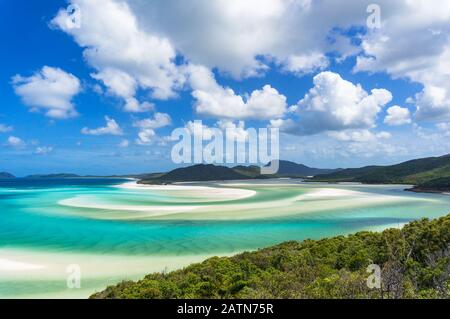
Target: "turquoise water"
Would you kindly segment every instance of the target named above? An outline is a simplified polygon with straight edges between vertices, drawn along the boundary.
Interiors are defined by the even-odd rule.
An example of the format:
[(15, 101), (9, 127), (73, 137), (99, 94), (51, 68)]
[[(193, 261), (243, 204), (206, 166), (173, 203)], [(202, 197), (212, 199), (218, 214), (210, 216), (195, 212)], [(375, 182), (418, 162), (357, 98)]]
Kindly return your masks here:
[[(306, 185), (291, 181), (248, 182), (237, 184), (202, 184), (207, 188), (191, 189), (188, 185), (174, 190), (168, 189), (121, 188), (116, 186), (128, 181), (116, 179), (67, 179), (63, 180), (28, 180), (0, 181), (0, 297), (84, 297), (108, 284), (126, 278), (135, 279), (149, 272), (180, 267), (213, 255), (226, 255), (267, 246), (288, 240), (300, 240), (308, 238), (320, 238), (364, 230), (379, 230), (389, 227), (395, 227), (422, 217), (438, 217), (450, 213), (450, 195), (416, 194), (403, 191), (404, 186)], [(62, 267), (68, 263), (80, 263), (87, 269), (84, 273), (83, 289), (75, 291), (65, 288), (65, 274)]]

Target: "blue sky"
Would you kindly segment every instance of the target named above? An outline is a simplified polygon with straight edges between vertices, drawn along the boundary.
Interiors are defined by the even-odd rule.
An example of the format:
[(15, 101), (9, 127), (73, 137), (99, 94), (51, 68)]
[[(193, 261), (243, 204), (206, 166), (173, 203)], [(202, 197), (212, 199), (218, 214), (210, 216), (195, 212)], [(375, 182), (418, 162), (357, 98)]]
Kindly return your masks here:
[(170, 158), (171, 143), (167, 138), (176, 127), (188, 127), (192, 121), (201, 119), (208, 128), (229, 125), (260, 128), (269, 126), (281, 129), (281, 158), (317, 167), (352, 167), (373, 164), (388, 164), (418, 157), (442, 155), (450, 152), (450, 66), (447, 59), (450, 55), (450, 5), (431, 6), (420, 0), (415, 3), (400, 0), (395, 6), (388, 1), (379, 1), (379, 25), (374, 27), (367, 24), (369, 1), (351, 1), (339, 6), (332, 1), (282, 0), (246, 1), (210, 1), (192, 0), (182, 8), (179, 1), (108, 0), (39, 1), (0, 1), (0, 20), (4, 49), (0, 51), (1, 70), (0, 75), (0, 171), (7, 171), (19, 176), (34, 173), (73, 172), (83, 174), (119, 174), (161, 171), (175, 167)]

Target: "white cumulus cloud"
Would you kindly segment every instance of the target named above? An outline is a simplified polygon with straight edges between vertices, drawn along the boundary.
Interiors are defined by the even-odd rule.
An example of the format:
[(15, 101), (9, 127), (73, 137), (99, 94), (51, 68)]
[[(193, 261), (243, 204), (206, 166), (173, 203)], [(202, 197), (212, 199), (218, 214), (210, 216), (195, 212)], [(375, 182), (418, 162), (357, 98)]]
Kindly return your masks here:
[(153, 143), (158, 137), (156, 133), (157, 129), (168, 126), (172, 123), (171, 118), (168, 114), (164, 113), (155, 113), (153, 118), (149, 118), (141, 120), (135, 121), (134, 124), (135, 127), (139, 128), (138, 137), (135, 142), (140, 145), (148, 145)]
[(328, 67), (329, 63), (328, 58), (323, 54), (325, 53), (316, 52), (308, 55), (294, 55), (290, 56), (284, 61), (283, 66), (284, 70), (300, 75), (306, 73), (311, 73), (317, 70), (322, 70)]
[(384, 120), (384, 123), (390, 125), (396, 126), (400, 125), (409, 124), (412, 122), (411, 118), (411, 114), (409, 110), (410, 109), (399, 107), (401, 106), (396, 105), (387, 109), (387, 115)]
[(189, 68), (189, 82), (193, 89), (192, 95), (195, 99), (194, 109), (198, 115), (209, 117), (224, 119), (257, 119), (261, 120), (277, 118), (283, 116), (287, 109), (286, 97), (273, 88), (269, 85), (265, 85), (261, 90), (255, 90), (246, 98), (236, 94), (231, 88), (223, 87), (217, 83), (213, 73), (208, 69), (202, 66), (197, 66), (191, 65)]
[[(203, 65), (211, 69), (216, 68), (236, 78), (259, 75), (267, 70), (272, 61), (293, 72), (301, 74), (311, 72), (321, 68), (328, 64), (325, 52), (338, 51), (339, 55), (352, 51), (342, 45), (338, 46), (332, 40), (336, 38), (333, 32), (334, 28), (345, 28), (353, 24), (362, 25), (366, 18), (366, 6), (356, 1), (337, 2), (328, 0), (322, 1), (300, 0), (219, 0), (212, 1), (192, 0), (181, 5), (179, 1), (159, 1), (129, 0), (128, 2), (145, 30), (158, 30), (168, 38), (176, 49), (193, 63)], [(316, 19), (319, 14), (322, 19)]]
[(376, 118), (378, 114), (384, 106), (392, 100), (392, 95), (388, 90), (382, 89), (373, 89), (370, 94), (363, 89), (361, 85), (353, 83), (343, 79), (340, 75), (332, 72), (322, 72), (313, 78), (314, 86), (297, 105), (293, 110), (295, 115), (298, 118), (296, 122), (292, 119), (271, 121), (272, 126), (278, 127), (287, 132), (302, 135), (311, 135), (328, 131), (339, 131), (351, 129), (365, 129), (375, 127)]
[(80, 82), (77, 77), (58, 68), (44, 66), (41, 70), (28, 78), (20, 75), (13, 76), (13, 84), (16, 94), (22, 98), (23, 103), (30, 107), (31, 111), (43, 111), (49, 117), (59, 119), (64, 119), (76, 116), (77, 113), (71, 99), (80, 92)]
[(116, 121), (113, 119), (107, 116), (105, 116), (106, 126), (97, 128), (95, 129), (90, 129), (86, 127), (84, 127), (81, 131), (82, 134), (89, 135), (123, 135), (123, 131)]
[(154, 109), (154, 104), (147, 102), (140, 102), (133, 96), (135, 96), (138, 85), (137, 81), (131, 76), (127, 73), (116, 69), (107, 68), (91, 76), (99, 81), (100, 80), (105, 84), (108, 89), (109, 93), (115, 96), (123, 98), (125, 102), (124, 106), (124, 110), (128, 112), (132, 112), (136, 113), (150, 111)]
[(9, 136), (7, 140), (7, 144), (10, 146), (19, 148), (25, 146), (25, 142), (20, 138), (15, 136)]
[(361, 130), (352, 130), (333, 132), (329, 132), (328, 135), (333, 138), (340, 141), (349, 142), (357, 142), (362, 143), (369, 142), (373, 142), (377, 141), (381, 139), (388, 139), (391, 137), (391, 133), (385, 131), (374, 133), (366, 129)]
[[(147, 89), (151, 91), (154, 98), (166, 99), (175, 95), (174, 90), (183, 83), (183, 77), (174, 63), (176, 56), (176, 51), (168, 39), (159, 36), (155, 33), (144, 31), (126, 1), (102, 0), (71, 0), (74, 9), (71, 13), (65, 9), (61, 9), (52, 21), (52, 25), (71, 35), (84, 50), (83, 54), (87, 62), (98, 71), (92, 76), (99, 80), (113, 93), (126, 99), (126, 103), (133, 98), (137, 88)], [(74, 25), (67, 22), (79, 19), (79, 23)], [(141, 111), (142, 109), (132, 107), (131, 111)]]
[[(443, 117), (450, 117), (450, 88), (448, 79), (450, 72), (450, 7), (449, 1), (429, 0), (380, 0), (376, 2), (382, 10), (381, 29), (368, 29), (366, 23), (368, 2), (353, 0), (343, 2), (332, 0), (315, 1), (307, 0), (218, 0), (212, 1), (192, 0), (188, 3), (177, 1), (113, 0), (69, 0), (78, 9), (70, 14), (62, 8), (53, 20), (53, 25), (71, 35), (84, 50), (85, 59), (97, 70), (92, 76), (105, 84), (111, 93), (124, 98), (126, 109), (136, 112), (148, 109), (149, 104), (141, 105), (135, 96), (138, 89), (149, 90), (155, 98), (170, 98), (185, 86), (184, 64), (201, 65), (238, 78), (260, 75), (273, 66), (301, 75), (323, 69), (329, 66), (331, 55), (339, 62), (349, 56), (359, 55), (354, 71), (385, 72), (396, 78), (407, 78), (424, 86), (424, 90), (415, 96), (416, 118), (420, 120), (439, 120)], [(361, 33), (352, 37), (347, 31), (353, 27), (364, 28)], [(123, 82), (117, 82), (110, 76), (111, 72), (122, 74)], [(229, 102), (233, 100), (233, 92), (223, 94)], [(215, 100), (211, 94), (204, 96), (200, 98)], [(79, 18), (80, 24), (72, 23)]]
[(362, 45), (363, 53), (358, 57), (355, 71), (386, 72), (396, 78), (405, 78), (423, 85), (423, 90), (414, 97), (417, 108), (415, 116), (419, 120), (442, 120), (443, 117), (450, 118), (450, 84), (449, 80), (450, 72), (450, 2), (434, 0), (417, 0), (413, 1), (403, 0), (389, 3), (381, 2), (383, 24), (381, 29), (371, 30), (362, 38)]

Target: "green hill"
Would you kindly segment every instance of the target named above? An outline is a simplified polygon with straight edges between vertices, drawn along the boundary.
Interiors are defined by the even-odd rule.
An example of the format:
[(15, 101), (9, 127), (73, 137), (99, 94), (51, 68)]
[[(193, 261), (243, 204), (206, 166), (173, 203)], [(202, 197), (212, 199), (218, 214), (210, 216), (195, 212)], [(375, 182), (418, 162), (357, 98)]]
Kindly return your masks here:
[(223, 180), (238, 180), (247, 179), (250, 177), (228, 167), (222, 166), (200, 164), (188, 167), (176, 169), (160, 176), (155, 178), (144, 179), (140, 181), (140, 183), (147, 184), (156, 184), (180, 182), (208, 181)]
[(446, 177), (442, 178), (434, 179), (416, 186), (415, 187), (411, 189), (411, 191), (420, 192), (450, 192), (450, 177)]
[(142, 176), (140, 183), (147, 184), (159, 184), (181, 182), (208, 181), (227, 180), (258, 179), (262, 179), (282, 177), (304, 177), (331, 172), (337, 170), (311, 168), (304, 165), (286, 161), (280, 161), (279, 172), (275, 175), (261, 175), (261, 168), (258, 166), (244, 166), (242, 165), (231, 168), (222, 166), (200, 164), (188, 167), (176, 169), (167, 173), (157, 174), (149, 174), (146, 176)]
[[(433, 221), (425, 220), (412, 222), (401, 229), (390, 229), (381, 233), (363, 232), (346, 237), (342, 236), (321, 240), (307, 240), (303, 242), (288, 242), (254, 252), (248, 252), (233, 257), (213, 258), (174, 272), (152, 274), (137, 282), (126, 281), (95, 294), (91, 298), (179, 299), (184, 298), (240, 298), (244, 299), (261, 298), (343, 298), (347, 299), (362, 298), (450, 298), (450, 215)], [(381, 267), (381, 289), (369, 289), (367, 285), (367, 267), (373, 263)]]
[[(281, 160), (279, 162), (279, 168), (277, 176), (298, 177), (305, 177), (331, 173), (338, 171), (340, 169), (324, 169), (312, 168), (304, 165), (289, 161)], [(270, 166), (270, 163), (265, 166)]]
[(369, 166), (360, 168), (348, 169), (320, 169), (308, 167), (304, 165), (286, 161), (280, 161), (279, 172), (275, 175), (269, 176), (260, 174), (260, 168), (257, 166), (238, 166), (231, 168), (223, 166), (207, 165), (201, 164), (184, 168), (180, 168), (167, 173), (144, 176), (141, 183), (156, 184), (180, 182), (255, 179), (261, 179), (275, 177), (300, 177), (315, 176), (308, 181), (321, 182), (357, 182), (371, 184), (390, 184), (388, 183), (419, 185), (437, 179), (450, 177), (450, 155), (439, 157), (433, 157), (414, 160), (409, 161), (395, 165), (387, 166)]
[(395, 165), (389, 166), (369, 166), (361, 168), (342, 170), (334, 173), (321, 175), (314, 177), (311, 181), (338, 182), (357, 182), (373, 184), (382, 183), (393, 183), (418, 185), (436, 179), (446, 177), (450, 177), (450, 155), (439, 157), (433, 157), (414, 160), (409, 161)]
[(232, 168), (234, 171), (240, 174), (247, 176), (247, 178), (251, 179), (254, 178), (263, 178), (261, 175), (261, 168), (258, 166), (244, 166), (240, 165), (242, 166), (237, 166)]

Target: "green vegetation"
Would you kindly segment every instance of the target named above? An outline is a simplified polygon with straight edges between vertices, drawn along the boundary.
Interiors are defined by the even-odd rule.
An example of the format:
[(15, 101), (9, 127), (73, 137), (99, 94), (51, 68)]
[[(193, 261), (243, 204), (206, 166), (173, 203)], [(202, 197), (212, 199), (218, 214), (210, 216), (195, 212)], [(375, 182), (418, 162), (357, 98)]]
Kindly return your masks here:
[[(288, 161), (280, 160), (279, 163), (279, 169), (277, 175), (279, 177), (305, 177), (318, 175), (323, 174), (327, 174), (339, 171), (341, 169), (323, 169), (313, 168), (300, 164)], [(269, 163), (267, 166), (271, 165)]]
[(360, 168), (343, 170), (329, 174), (316, 176), (312, 181), (335, 182), (358, 182), (372, 184), (392, 183), (417, 185), (437, 179), (445, 177), (450, 177), (450, 155), (445, 156), (420, 159), (414, 160), (391, 166), (371, 166)]
[[(444, 178), (450, 178), (450, 155), (444, 156), (418, 159), (390, 166), (370, 166), (352, 169), (320, 169), (308, 167), (304, 165), (286, 161), (280, 161), (279, 170), (276, 175), (261, 175), (259, 166), (237, 166), (233, 168), (211, 165), (205, 165), (201, 164), (184, 168), (180, 168), (164, 174), (154, 174), (142, 175), (141, 183), (148, 184), (161, 184), (181, 182), (225, 180), (260, 179), (281, 177), (304, 178), (310, 176), (315, 176), (308, 181), (321, 182), (357, 182), (371, 184), (404, 184), (417, 185)], [(434, 183), (429, 183), (429, 187), (440, 184), (443, 181), (437, 181)], [(415, 190), (419, 191), (420, 187)]]
[(253, 176), (253, 171), (247, 167), (244, 173), (244, 167), (240, 167), (239, 171), (231, 168), (222, 166), (217, 166), (210, 164), (208, 165), (200, 164), (188, 167), (176, 169), (172, 171), (154, 178), (147, 178), (140, 181), (140, 183), (147, 184), (162, 184), (178, 182), (208, 181), (217, 180), (240, 180), (252, 178), (256, 178), (261, 175)]
[(234, 171), (240, 174), (245, 176), (250, 179), (257, 178), (261, 178), (261, 168), (258, 166), (244, 166), (240, 165), (242, 166), (237, 166), (232, 168)]
[(147, 184), (162, 184), (180, 182), (207, 181), (226, 180), (260, 179), (283, 177), (304, 177), (332, 172), (337, 170), (311, 168), (301, 164), (285, 161), (280, 161), (279, 170), (278, 174), (274, 175), (261, 175), (261, 169), (257, 166), (238, 166), (231, 168), (223, 166), (207, 165), (201, 164), (183, 168), (176, 169), (165, 174), (149, 175), (143, 177), (140, 183)]
[(432, 180), (424, 183), (417, 186), (412, 189), (411, 190), (411, 191), (422, 192), (450, 192), (450, 177), (445, 177), (443, 178), (434, 179)]
[[(166, 298), (170, 299), (187, 298), (264, 298), (450, 298), (450, 293), (450, 216), (431, 221), (425, 219), (408, 224), (402, 229), (390, 229), (381, 233), (363, 232), (346, 237), (342, 236), (321, 240), (307, 240), (303, 242), (287, 242), (280, 245), (227, 258), (211, 258), (202, 263), (192, 265), (182, 270), (169, 273), (160, 273), (152, 274), (137, 282), (123, 282), (93, 295), (92, 298), (126, 298), (155, 299)], [(367, 279), (370, 274), (366, 272), (367, 266), (375, 263), (381, 267), (382, 281), (381, 289), (368, 289)]]

